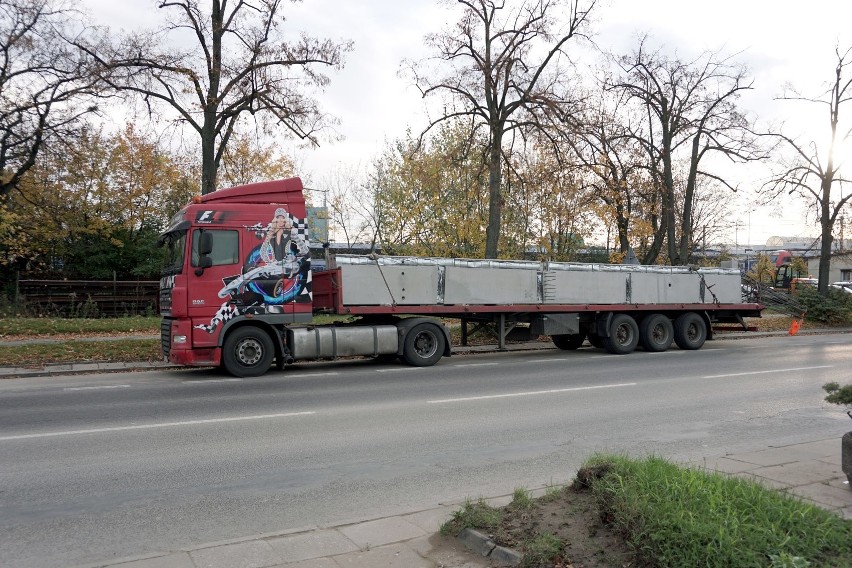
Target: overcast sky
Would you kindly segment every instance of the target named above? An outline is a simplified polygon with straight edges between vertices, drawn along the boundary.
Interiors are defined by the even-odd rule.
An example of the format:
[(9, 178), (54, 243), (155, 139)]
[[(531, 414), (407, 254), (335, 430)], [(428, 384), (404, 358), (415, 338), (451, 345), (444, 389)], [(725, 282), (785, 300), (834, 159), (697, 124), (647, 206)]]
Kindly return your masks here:
[[(788, 122), (791, 135), (804, 132), (807, 105), (773, 101), (787, 81), (816, 96), (834, 71), (834, 46), (852, 47), (852, 0), (813, 0), (808, 3), (785, 0), (717, 0), (710, 2), (659, 0), (599, 0), (594, 17), (593, 32), (598, 45), (622, 53), (630, 51), (639, 33), (649, 33), (655, 42), (688, 57), (706, 49), (742, 54), (737, 58), (748, 65), (755, 80), (755, 91), (742, 100), (749, 109), (768, 120)], [(312, 183), (340, 163), (350, 168), (366, 164), (388, 141), (404, 135), (406, 127), (418, 132), (425, 124), (424, 104), (415, 88), (398, 76), (401, 59), (425, 57), (423, 38), (426, 33), (447, 29), (457, 18), (458, 10), (451, 3), (437, 0), (308, 0), (284, 5), (289, 27), (317, 37), (355, 40), (355, 50), (347, 56), (345, 70), (333, 74), (331, 85), (320, 97), (324, 110), (340, 118), (339, 132), (346, 140), (314, 150), (300, 150), (301, 175)], [(783, 203), (781, 216), (771, 217), (767, 207), (750, 212), (749, 198), (738, 208), (736, 241), (763, 244), (770, 235), (819, 234), (814, 223), (805, 223), (800, 209)], [(158, 24), (161, 13), (155, 0), (81, 0), (100, 24), (119, 29), (138, 29)]]

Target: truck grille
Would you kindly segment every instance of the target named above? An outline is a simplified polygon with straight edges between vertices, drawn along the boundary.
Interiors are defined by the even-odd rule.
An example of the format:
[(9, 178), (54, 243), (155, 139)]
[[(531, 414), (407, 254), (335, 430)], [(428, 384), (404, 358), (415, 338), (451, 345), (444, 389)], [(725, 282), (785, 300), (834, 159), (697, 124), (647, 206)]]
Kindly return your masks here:
[(171, 334), (172, 320), (165, 318), (161, 322), (161, 348), (162, 354), (165, 360), (168, 360), (170, 352), (171, 340)]

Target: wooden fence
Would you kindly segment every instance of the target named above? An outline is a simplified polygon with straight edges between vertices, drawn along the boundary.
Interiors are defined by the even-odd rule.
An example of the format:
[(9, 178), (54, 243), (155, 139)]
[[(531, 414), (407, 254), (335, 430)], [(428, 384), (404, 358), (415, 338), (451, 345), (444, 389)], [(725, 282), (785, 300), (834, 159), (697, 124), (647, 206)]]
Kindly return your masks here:
[(159, 281), (124, 281), (62, 280), (18, 280), (16, 302), (21, 315), (72, 317), (110, 317), (130, 315), (157, 315), (159, 306)]

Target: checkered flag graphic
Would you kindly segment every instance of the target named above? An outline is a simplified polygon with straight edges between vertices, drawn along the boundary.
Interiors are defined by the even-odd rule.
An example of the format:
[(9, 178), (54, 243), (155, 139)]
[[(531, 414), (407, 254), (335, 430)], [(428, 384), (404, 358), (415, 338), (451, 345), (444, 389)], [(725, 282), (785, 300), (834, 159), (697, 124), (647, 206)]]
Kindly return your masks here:
[(291, 220), (293, 228), (293, 233), (297, 234), (303, 238), (307, 243), (309, 235), (308, 222), (307, 218), (300, 219), (291, 215)]

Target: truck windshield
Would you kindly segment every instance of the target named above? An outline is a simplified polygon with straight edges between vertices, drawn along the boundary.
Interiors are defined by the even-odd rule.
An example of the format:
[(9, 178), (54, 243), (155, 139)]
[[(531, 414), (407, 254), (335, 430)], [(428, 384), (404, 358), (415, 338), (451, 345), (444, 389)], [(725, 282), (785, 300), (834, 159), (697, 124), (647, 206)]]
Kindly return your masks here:
[(165, 261), (161, 276), (167, 276), (181, 273), (184, 262), (186, 246), (187, 234), (186, 230), (170, 232), (164, 236), (163, 242), (166, 249)]

